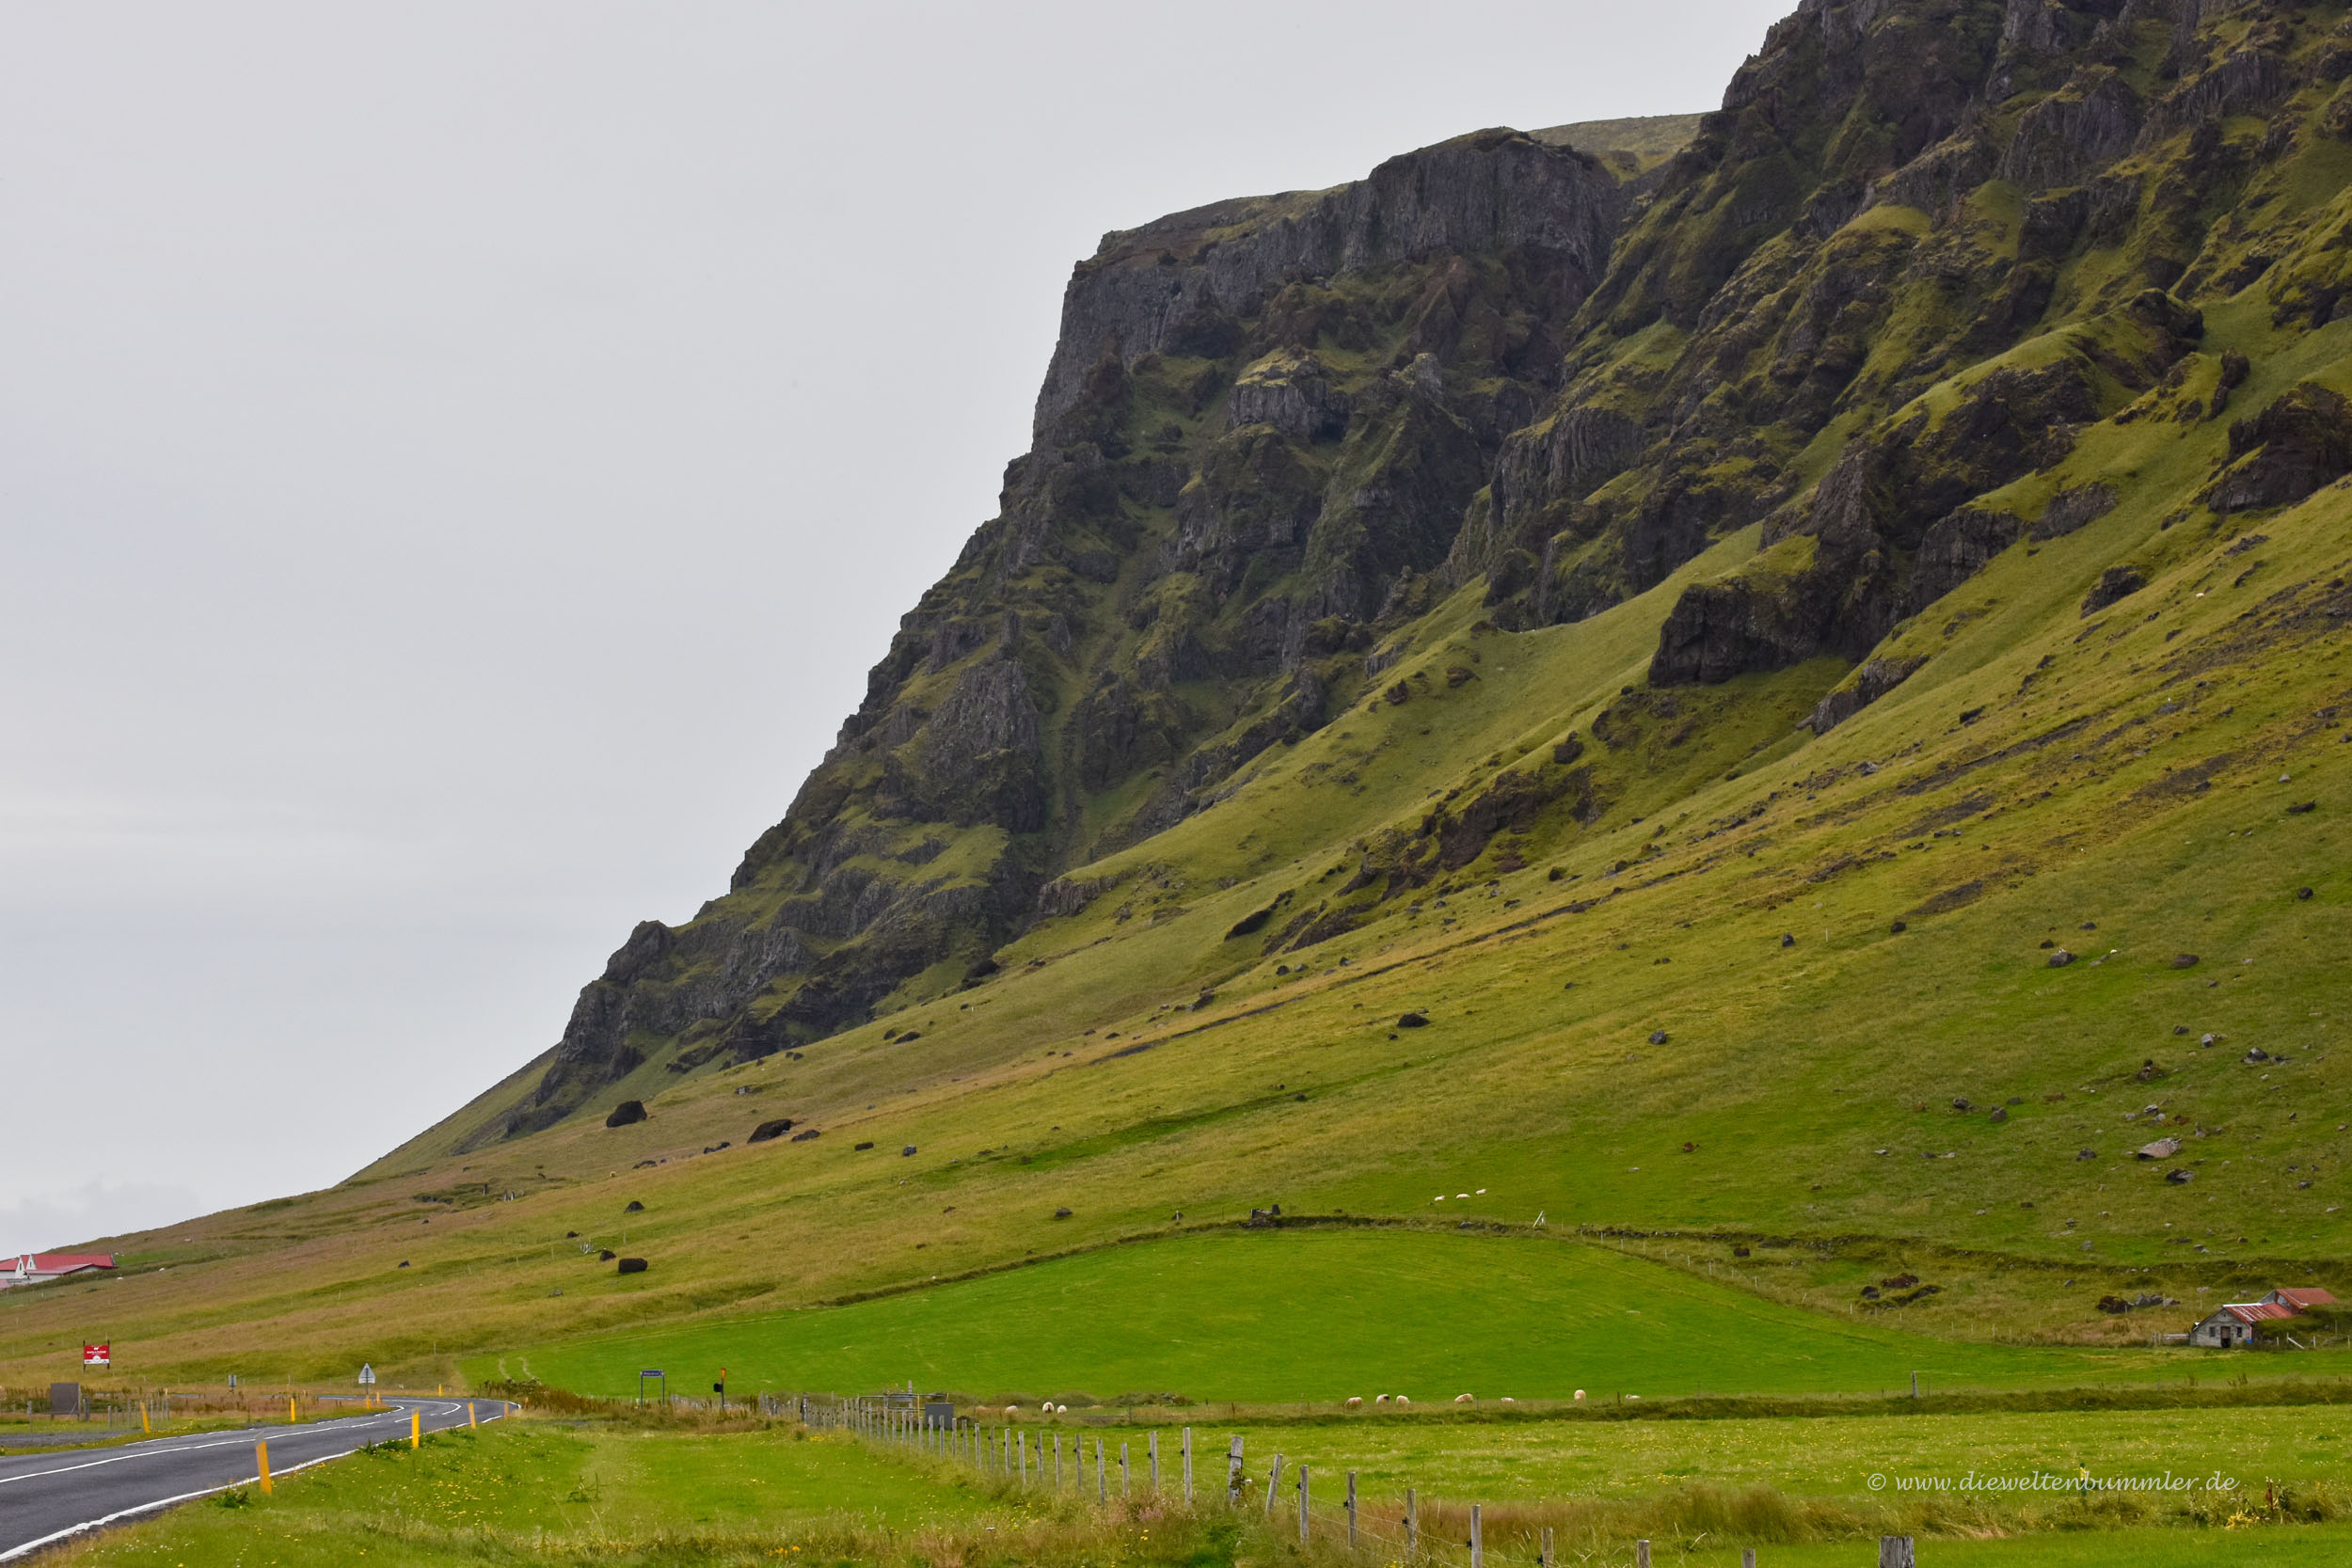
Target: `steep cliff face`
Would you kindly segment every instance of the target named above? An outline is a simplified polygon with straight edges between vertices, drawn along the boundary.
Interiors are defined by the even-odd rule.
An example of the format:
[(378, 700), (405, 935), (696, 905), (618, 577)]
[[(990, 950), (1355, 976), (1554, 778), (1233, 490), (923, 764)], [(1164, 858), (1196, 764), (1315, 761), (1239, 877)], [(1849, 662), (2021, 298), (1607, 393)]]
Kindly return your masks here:
[[(1997, 556), (2090, 526), (2135, 478), (2076, 460), (2091, 432), (2202, 431), (2217, 453), (2182, 505), (2211, 516), (2292, 502), (2347, 468), (2340, 390), (2317, 383), (2240, 408), (2248, 357), (2207, 341), (2213, 312), (2288, 341), (2351, 312), (2352, 38), (2341, 7), (2245, 0), (1803, 0), (1675, 155), (1577, 152), (1573, 136), (1488, 130), (1394, 159), (1349, 186), (1216, 203), (1111, 235), (1073, 275), (1028, 451), (1008, 467), (998, 511), (903, 622), (835, 745), (717, 899), (681, 927), (643, 925), (581, 996), (542, 1083), (462, 1135), (479, 1141), (549, 1124), (636, 1076), (761, 1057), (984, 976), (1013, 935), (1083, 908), (1096, 884), (1081, 868), (1183, 821), (1256, 758), (1358, 703), (1412, 697), (1379, 672), (1442, 600), (1472, 590), (1494, 636), (1582, 619), (1656, 586), (1710, 547), (1758, 523), (1761, 549), (1729, 577), (1690, 584), (1665, 620), (1648, 672), (1652, 688), (1702, 686), (1834, 657), (1856, 667), (1844, 684), (1802, 695), (1819, 735), (1895, 689), (1932, 656), (1915, 626)], [(1584, 822), (1626, 782), (1577, 762), (1572, 736), (1552, 761), (1420, 823), (1367, 830), (1358, 884), (1395, 894), (1525, 847), (1540, 822)], [(1645, 735), (1730, 724), (1719, 703), (1629, 690), (1604, 745), (1621, 772)], [(1282, 942), (1311, 942), (1339, 914), (1285, 916)]]
[(1362, 681), (1367, 622), (1444, 561), (1498, 449), (1558, 384), (1565, 325), (1604, 269), (1629, 198), (1596, 158), (1514, 132), (1493, 130), (1400, 157), (1339, 189), (1220, 203), (1109, 236), (1070, 280), (1058, 343), (1037, 403), (1033, 449), (1008, 467), (999, 515), (977, 531), (952, 570), (905, 618), (861, 705), (785, 816), (745, 856), (727, 895), (675, 931), (648, 922), (582, 992), (549, 1070), (531, 1098), (478, 1137), (547, 1125), (650, 1061), (678, 1068), (765, 1055), (864, 1019), (892, 1000), (953, 987), (1037, 913), (1040, 887), (1061, 870), (1176, 820), (1263, 748), (1313, 728)]
[[(1690, 349), (1711, 366), (1679, 381), (1669, 451), (1628, 476), (1631, 529), (1578, 558), (1596, 593), (1638, 577), (1647, 530), (1698, 463), (1738, 452), (1741, 469), (1716, 483), (1708, 530), (1762, 515), (1766, 546), (1798, 534), (1815, 541), (1803, 570), (1759, 572), (1690, 589), (1666, 626), (1650, 675), (1657, 684), (1714, 681), (1828, 653), (1856, 660), (2007, 547), (2070, 532), (2115, 503), (2112, 485), (2047, 483), (2037, 521), (1981, 499), (2004, 489), (2025, 500), (2104, 421), (2210, 420), (2246, 373), (2243, 355), (2204, 356), (2205, 309), (2263, 298), (2276, 323), (2331, 320), (2352, 269), (2313, 257), (2313, 239), (2344, 223), (2344, 133), (2328, 119), (2352, 60), (2342, 8), (2154, 0), (2117, 3), (1987, 2), (1934, 8), (1806, 7), (1778, 31), (1851, 43), (1753, 62), (1677, 173), (1700, 192), (1733, 166), (1714, 151), (1756, 135), (1825, 74), (1859, 80), (1851, 112), (1827, 145), (1791, 227), (1749, 255), (1701, 311)], [(2233, 432), (2233, 468), (2202, 496), (2211, 512), (2296, 502), (2344, 471), (2295, 394)], [(1671, 263), (1620, 283), (1632, 245), (1586, 308), (1600, 332), (1639, 324), (1625, 301), (1652, 298), (1665, 320), (1678, 309)], [(1789, 244), (1825, 211), (1842, 225), (1815, 245)], [(1916, 40), (1907, 20), (1936, 19), (1941, 42)], [(2181, 392), (2210, 377), (2221, 383), (2210, 403)], [(1572, 406), (1588, 388), (1572, 379), (1561, 400)]]

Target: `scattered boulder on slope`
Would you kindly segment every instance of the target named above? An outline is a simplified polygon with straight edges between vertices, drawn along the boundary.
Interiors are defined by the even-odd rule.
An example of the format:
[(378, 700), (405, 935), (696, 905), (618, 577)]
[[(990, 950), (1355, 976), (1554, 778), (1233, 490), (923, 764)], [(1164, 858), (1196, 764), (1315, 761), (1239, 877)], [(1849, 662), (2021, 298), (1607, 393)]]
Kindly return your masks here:
[(607, 1117), (605, 1124), (607, 1128), (616, 1128), (633, 1124), (649, 1119), (642, 1101), (630, 1100), (620, 1102)]

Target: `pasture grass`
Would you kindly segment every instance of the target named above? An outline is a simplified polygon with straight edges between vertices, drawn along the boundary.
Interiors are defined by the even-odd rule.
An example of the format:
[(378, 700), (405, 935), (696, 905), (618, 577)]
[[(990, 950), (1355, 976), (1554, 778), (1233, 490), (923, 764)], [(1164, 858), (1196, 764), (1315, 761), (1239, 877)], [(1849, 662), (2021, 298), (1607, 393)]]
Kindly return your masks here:
[[(1904, 1332), (1898, 1315), (1836, 1319), (1597, 1245), (1523, 1232), (1514, 1239), (1408, 1230), (1283, 1229), (1201, 1234), (1087, 1253), (946, 1285), (832, 1307), (741, 1316), (543, 1345), (465, 1364), (477, 1382), (522, 1368), (548, 1385), (606, 1396), (633, 1395), (641, 1369), (663, 1368), (676, 1390), (700, 1393), (723, 1367), (735, 1390), (863, 1391), (907, 1383), (984, 1398), (1093, 1402), (1169, 1391), (1234, 1402), (1318, 1401), (1402, 1393), (1427, 1406), (1467, 1391), (1490, 1399), (1694, 1395), (1901, 1391), (1916, 1371), (1930, 1389), (2046, 1386), (2151, 1379), (2182, 1368), (2183, 1353), (1977, 1343)], [(2263, 1358), (2309, 1372), (2340, 1357)]]
[[(1663, 1424), (1518, 1430), (1430, 1426), (1376, 1453), (1345, 1446), (1361, 1433), (1329, 1428), (1251, 1431), (1248, 1457), (1254, 1482), (1280, 1442), (1291, 1478), (1305, 1460), (1319, 1488), (1314, 1541), (1300, 1548), (1287, 1486), (1270, 1521), (1254, 1488), (1238, 1513), (1205, 1495), (1197, 1510), (1148, 1495), (1090, 1507), (1073, 1485), (1058, 1496), (848, 1437), (779, 1425), (731, 1433), (658, 1433), (528, 1418), (432, 1437), (420, 1453), (396, 1446), (283, 1477), (274, 1497), (237, 1493), (67, 1546), (56, 1561), (205, 1568), (366, 1562), (402, 1568), (464, 1563), (731, 1564), (785, 1561), (978, 1568), (1023, 1563), (1167, 1563), (1206, 1568), (1392, 1561), (1401, 1484), (1418, 1485), (1423, 1561), (1459, 1568), (1470, 1498), (1484, 1498), (1488, 1560), (1505, 1568), (1528, 1561), (1541, 1528), (1554, 1528), (1564, 1563), (1629, 1563), (1634, 1538), (1651, 1540), (1656, 1562), (1728, 1565), (1750, 1544), (1772, 1565), (1867, 1562), (1876, 1532), (1915, 1533), (1926, 1564), (2324, 1563), (2352, 1560), (2325, 1472), (2352, 1428), (2336, 1419), (2267, 1433), (2250, 1412), (2208, 1413), (2154, 1435), (2086, 1421), (2030, 1427), (2012, 1418), (1677, 1423), (1673, 1448), (1657, 1447)], [(2200, 1509), (2132, 1499), (1925, 1499), (1872, 1494), (1853, 1475), (1862, 1465), (1977, 1468), (2079, 1463), (2107, 1475), (2188, 1461), (2217, 1449), (2255, 1460), (2280, 1487), (2274, 1513), (2256, 1476)], [(1337, 1482), (1348, 1463), (1361, 1469), (1363, 1555), (1343, 1551)]]

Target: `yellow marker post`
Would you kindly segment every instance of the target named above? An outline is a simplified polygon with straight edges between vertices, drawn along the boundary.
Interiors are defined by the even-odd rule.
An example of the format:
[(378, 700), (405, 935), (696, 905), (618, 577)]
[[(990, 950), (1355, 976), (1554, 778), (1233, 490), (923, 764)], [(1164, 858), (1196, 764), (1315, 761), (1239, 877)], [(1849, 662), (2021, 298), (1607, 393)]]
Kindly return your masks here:
[(272, 1493), (272, 1482), (265, 1440), (256, 1442), (256, 1451), (259, 1491), (266, 1495)]
[(473, 1402), (468, 1402), (469, 1430), (477, 1428), (478, 1423), (476, 1419), (475, 1407)]
[(148, 1406), (143, 1402), (140, 1406), (142, 1420), (142, 1431), (144, 1434), (151, 1434), (151, 1425), (150, 1421)]
[(298, 1424), (295, 1397), (289, 1395), (289, 1425)]
[(411, 1417), (411, 1445), (413, 1450), (421, 1447), (421, 1414), (412, 1408)]
[(445, 1397), (445, 1385), (437, 1385), (437, 1397)]

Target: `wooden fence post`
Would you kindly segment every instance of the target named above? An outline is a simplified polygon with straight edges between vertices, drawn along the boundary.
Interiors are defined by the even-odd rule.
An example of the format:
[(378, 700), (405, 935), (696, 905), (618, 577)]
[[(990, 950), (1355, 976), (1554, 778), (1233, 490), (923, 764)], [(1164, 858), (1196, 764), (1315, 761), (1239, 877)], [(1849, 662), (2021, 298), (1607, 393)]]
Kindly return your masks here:
[[(1553, 1529), (1546, 1526), (1541, 1532), (1539, 1551), (1539, 1562), (1542, 1568), (1557, 1568), (1553, 1541)], [(1753, 1568), (1753, 1563), (1745, 1564), (1742, 1568)]]
[(1027, 1468), (1027, 1455), (1025, 1438), (1025, 1433), (1017, 1434), (1016, 1441), (1018, 1463), (1018, 1479), (1025, 1488), (1028, 1482)]
[(1107, 1484), (1104, 1440), (1098, 1436), (1095, 1441), (1095, 1456), (1097, 1464), (1098, 1494), (1098, 1502), (1107, 1504)]
[(1064, 1490), (1062, 1449), (1061, 1434), (1057, 1431), (1054, 1440), (1054, 1463), (1055, 1488), (1057, 1494)]
[(1308, 1543), (1310, 1532), (1310, 1472), (1308, 1465), (1302, 1463), (1298, 1468), (1297, 1489), (1298, 1493), (1298, 1522), (1299, 1539), (1302, 1545)]
[(1416, 1493), (1414, 1488), (1408, 1487), (1406, 1492), (1406, 1508), (1405, 1526), (1406, 1560), (1411, 1560), (1417, 1553), (1418, 1531)]
[(1149, 1480), (1152, 1490), (1156, 1494), (1160, 1488), (1159, 1456), (1156, 1427), (1148, 1433)]
[(1471, 1568), (1483, 1568), (1483, 1544), (1482, 1506), (1474, 1502), (1470, 1508), (1470, 1545)]
[(1278, 1451), (1273, 1458), (1265, 1489), (1264, 1514), (1270, 1520), (1275, 1497), (1279, 1487), (1285, 1457)]
[(1347, 1519), (1347, 1540), (1351, 1552), (1358, 1547), (1358, 1495), (1357, 1471), (1347, 1471), (1345, 1499), (1345, 1509)]
[(1635, 1568), (1651, 1568), (1650, 1543), (1646, 1540), (1637, 1540), (1635, 1544)]
[(1227, 1499), (1229, 1507), (1238, 1506), (1241, 1499), (1244, 1477), (1244, 1437), (1235, 1434), (1231, 1440), (1229, 1453), (1229, 1472)]
[(1186, 1505), (1190, 1506), (1194, 1498), (1193, 1452), (1192, 1430), (1188, 1425), (1182, 1431), (1182, 1463), (1184, 1494)]
[(1742, 1549), (1741, 1560), (1741, 1568), (1756, 1568), (1756, 1553), (1754, 1547)]
[(1914, 1538), (1905, 1536), (1884, 1536), (1880, 1539), (1879, 1568), (1915, 1568)]

